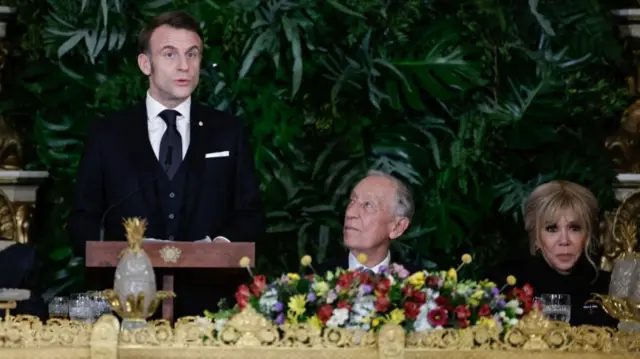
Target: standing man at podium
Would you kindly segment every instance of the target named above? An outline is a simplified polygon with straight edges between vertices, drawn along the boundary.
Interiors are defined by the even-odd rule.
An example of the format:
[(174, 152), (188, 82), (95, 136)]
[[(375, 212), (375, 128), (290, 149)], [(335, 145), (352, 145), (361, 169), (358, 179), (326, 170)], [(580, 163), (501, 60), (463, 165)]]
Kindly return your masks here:
[[(85, 241), (125, 240), (123, 217), (144, 217), (149, 221), (145, 237), (179, 241), (196, 241), (210, 238), (214, 241), (253, 242), (262, 236), (266, 227), (253, 160), (253, 152), (248, 143), (241, 120), (232, 115), (197, 103), (190, 97), (198, 84), (203, 48), (202, 35), (197, 21), (184, 12), (170, 12), (154, 17), (138, 36), (139, 52), (137, 59), (140, 70), (149, 78), (149, 88), (145, 98), (135, 106), (111, 114), (93, 123), (78, 170), (74, 206), (67, 226), (77, 255), (84, 256)], [(199, 273), (176, 274), (176, 315), (196, 315), (217, 305), (210, 296), (225, 291), (215, 283), (215, 293), (205, 293), (201, 287), (212, 287), (212, 283), (201, 282)], [(238, 283), (229, 283), (232, 291)]]

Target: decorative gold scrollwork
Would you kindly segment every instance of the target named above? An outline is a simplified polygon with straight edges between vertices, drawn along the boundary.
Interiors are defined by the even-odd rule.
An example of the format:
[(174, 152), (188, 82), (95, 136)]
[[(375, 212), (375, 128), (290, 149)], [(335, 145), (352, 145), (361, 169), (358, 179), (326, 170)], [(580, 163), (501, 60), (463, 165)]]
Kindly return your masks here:
[(605, 143), (606, 148), (612, 153), (614, 163), (618, 171), (622, 173), (640, 173), (640, 100), (635, 100), (624, 112), (620, 122), (620, 128), (617, 134), (607, 139)]
[(11, 202), (4, 192), (0, 189), (0, 235), (6, 239), (10, 240), (14, 240), (17, 232), (17, 226), (13, 206)]
[(602, 238), (604, 251), (601, 263), (601, 269), (609, 271), (612, 269), (614, 261), (620, 258), (627, 254), (636, 253), (638, 241), (637, 238), (638, 222), (640, 219), (640, 190), (636, 190), (627, 196), (619, 206), (612, 218), (611, 214), (605, 219), (609, 224)]
[[(496, 326), (480, 325), (464, 329), (437, 329), (421, 332), (406, 333), (400, 325), (384, 323), (378, 333), (337, 328), (321, 330), (310, 323), (275, 325), (248, 306), (244, 311), (234, 316), (219, 327), (213, 320), (197, 317), (180, 318), (173, 327), (165, 320), (150, 322), (149, 326), (123, 331), (113, 315), (104, 315), (93, 325), (74, 321), (53, 319), (44, 324), (36, 318), (27, 316), (10, 317), (6, 320), (0, 319), (0, 357), (20, 358), (41, 357), (43, 347), (54, 349), (47, 354), (58, 353), (50, 357), (88, 357), (102, 359), (114, 359), (119, 357), (158, 358), (254, 357), (259, 353), (260, 359), (283, 358), (375, 358), (388, 359), (432, 357), (451, 358), (510, 358), (521, 355), (534, 359), (562, 353), (563, 357), (578, 358), (588, 352), (590, 357), (624, 357), (636, 355), (640, 348), (640, 332), (628, 333), (605, 328), (589, 326), (571, 327), (566, 324), (545, 319), (540, 312), (532, 312), (515, 325), (504, 332)], [(16, 356), (2, 351), (8, 348), (19, 349), (23, 356)]]

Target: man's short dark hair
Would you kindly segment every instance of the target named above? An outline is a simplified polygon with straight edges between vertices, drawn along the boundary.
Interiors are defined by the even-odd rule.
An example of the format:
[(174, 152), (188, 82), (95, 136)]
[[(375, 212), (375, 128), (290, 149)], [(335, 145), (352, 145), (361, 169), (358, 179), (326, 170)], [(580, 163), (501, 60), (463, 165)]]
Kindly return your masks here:
[(166, 25), (176, 29), (182, 29), (194, 32), (202, 39), (203, 35), (198, 23), (192, 16), (184, 12), (177, 11), (163, 13), (152, 18), (150, 22), (142, 29), (138, 36), (138, 45), (139, 53), (148, 53), (150, 49), (150, 39), (154, 30), (162, 26)]

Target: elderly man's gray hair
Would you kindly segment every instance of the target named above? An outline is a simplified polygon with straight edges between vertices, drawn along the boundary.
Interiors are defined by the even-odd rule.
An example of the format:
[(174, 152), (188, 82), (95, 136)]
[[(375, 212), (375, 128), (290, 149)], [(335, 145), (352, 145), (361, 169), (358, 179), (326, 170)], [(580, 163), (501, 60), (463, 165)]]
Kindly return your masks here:
[(367, 177), (372, 176), (378, 177), (382, 177), (392, 180), (396, 185), (396, 201), (394, 211), (394, 215), (408, 218), (410, 222), (411, 221), (415, 211), (414, 199), (412, 193), (406, 185), (401, 181), (395, 177), (387, 173), (377, 170), (371, 170), (367, 172)]

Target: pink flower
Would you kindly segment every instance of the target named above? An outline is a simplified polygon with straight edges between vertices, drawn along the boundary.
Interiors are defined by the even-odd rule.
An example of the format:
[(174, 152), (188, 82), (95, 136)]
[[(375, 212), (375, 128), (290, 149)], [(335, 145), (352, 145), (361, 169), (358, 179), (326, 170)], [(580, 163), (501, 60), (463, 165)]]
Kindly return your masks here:
[(408, 277), (410, 273), (401, 265), (396, 263), (391, 263), (391, 265), (390, 270), (392, 274), (396, 274), (399, 278), (404, 279)]

